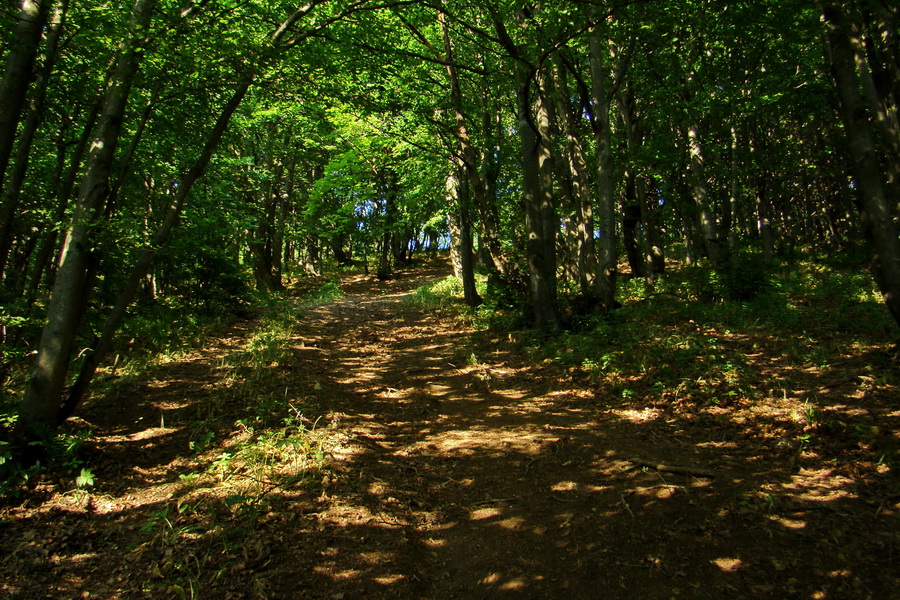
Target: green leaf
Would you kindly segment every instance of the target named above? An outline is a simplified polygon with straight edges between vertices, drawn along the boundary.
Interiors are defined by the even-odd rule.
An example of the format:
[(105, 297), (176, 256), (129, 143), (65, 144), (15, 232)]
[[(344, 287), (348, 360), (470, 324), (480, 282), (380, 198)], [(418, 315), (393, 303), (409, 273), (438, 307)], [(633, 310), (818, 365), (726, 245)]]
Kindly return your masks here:
[(83, 468), (80, 475), (76, 479), (76, 486), (79, 488), (89, 487), (94, 485), (94, 473), (89, 469)]

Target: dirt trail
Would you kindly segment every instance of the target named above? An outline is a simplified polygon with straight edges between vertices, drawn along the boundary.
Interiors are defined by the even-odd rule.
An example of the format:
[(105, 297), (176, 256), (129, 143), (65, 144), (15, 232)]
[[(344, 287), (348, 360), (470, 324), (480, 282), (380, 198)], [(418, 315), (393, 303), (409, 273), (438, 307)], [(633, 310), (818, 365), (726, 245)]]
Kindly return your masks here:
[[(648, 408), (607, 407), (603, 389), (565, 378), (559, 370), (526, 361), (515, 341), (468, 347), (465, 328), (403, 302), (404, 296), (440, 269), (379, 284), (361, 276), (345, 278), (343, 299), (307, 311), (297, 330), (287, 371), (327, 412), (333, 428), (329, 474), (316, 494), (286, 489), (280, 507), (262, 518), (240, 561), (191, 591), (196, 597), (353, 599), (358, 598), (444, 599), (455, 598), (897, 598), (898, 558), (887, 540), (876, 547), (857, 536), (879, 518), (878, 508), (842, 474), (797, 467), (794, 453), (744, 439), (733, 427), (689, 421)], [(180, 373), (173, 364), (167, 380), (143, 387), (145, 393), (164, 388), (151, 404), (169, 397), (170, 432), (144, 463), (128, 451), (106, 458), (122, 470), (119, 486), (80, 508), (59, 500), (50, 508), (8, 514), (4, 534), (22, 536), (39, 524), (69, 526), (73, 537), (18, 570), (12, 597), (38, 597), (32, 578), (42, 560), (57, 564), (43, 575), (51, 596), (158, 597), (167, 577), (147, 566), (159, 557), (140, 555), (125, 568), (109, 561), (122, 537), (138, 538), (138, 528), (178, 490), (178, 475), (198, 467), (183, 455), (188, 433), (178, 427), (178, 410), (199, 411), (214, 359), (200, 355)], [(698, 469), (694, 475), (634, 467), (634, 457)], [(140, 431), (149, 440), (156, 429), (129, 424), (130, 430), (107, 431), (133, 442)], [(150, 582), (129, 587), (129, 573), (148, 573)], [(92, 542), (79, 536), (79, 526), (93, 532)], [(790, 497), (765, 491), (791, 489)], [(230, 343), (237, 344), (242, 332), (234, 331)]]
[[(617, 598), (826, 597), (837, 592), (865, 597), (881, 585), (859, 572), (839, 568), (851, 559), (834, 555), (856, 525), (838, 502), (821, 515), (803, 494), (847, 496), (813, 474), (792, 477), (797, 503), (781, 510), (754, 505), (761, 484), (790, 478), (790, 460), (767, 463), (756, 446), (743, 447), (733, 432), (721, 427), (695, 432), (650, 410), (607, 410), (601, 392), (566, 380), (558, 370), (525, 361), (515, 344), (500, 344), (474, 350), (463, 345), (460, 327), (404, 305), (402, 281), (399, 285), (374, 298), (366, 286), (341, 301), (312, 311), (302, 328), (320, 350), (301, 368), (316, 372), (321, 394), (341, 416), (340, 427), (347, 439), (335, 456), (336, 478), (315, 518), (327, 545), (315, 552), (299, 547), (272, 574), (275, 589), (292, 589), (299, 572), (316, 574), (303, 595), (327, 598)], [(634, 457), (715, 472), (715, 478), (635, 468)]]

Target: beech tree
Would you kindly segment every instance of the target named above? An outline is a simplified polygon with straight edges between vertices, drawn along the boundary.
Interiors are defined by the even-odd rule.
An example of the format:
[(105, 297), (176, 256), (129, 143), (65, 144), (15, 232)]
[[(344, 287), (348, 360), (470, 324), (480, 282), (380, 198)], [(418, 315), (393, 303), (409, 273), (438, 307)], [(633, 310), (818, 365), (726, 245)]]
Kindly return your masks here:
[(891, 313), (900, 320), (900, 250), (896, 226), (900, 173), (897, 9), (882, 1), (728, 4), (688, 0), (667, 3), (611, 2), (486, 3), (317, 0), (299, 7), (284, 2), (229, 4), (137, 0), (132, 7), (27, 0), (7, 28), (3, 78), (0, 84), (0, 275), (2, 282), (0, 381), (14, 364), (31, 367), (17, 425), (24, 440), (52, 429), (78, 406), (132, 306), (182, 294), (193, 307), (207, 306), (227, 279), (236, 291), (249, 282), (277, 293), (294, 271), (319, 272), (331, 261), (346, 266), (358, 261), (384, 278), (448, 232), (468, 305), (478, 305), (477, 273), (487, 273), (490, 288), (508, 286), (526, 298), (522, 310), (532, 325), (548, 334), (569, 325), (568, 315), (614, 311), (621, 263), (650, 286), (672, 256), (721, 274), (748, 262), (765, 266), (802, 250), (826, 255), (868, 245), (873, 275)]
[[(203, 173), (230, 119), (251, 86), (254, 73), (243, 74), (212, 128), (199, 156), (178, 184), (162, 223), (139, 257), (92, 353), (85, 361), (80, 377), (64, 402), (60, 401), (72, 353), (75, 336), (79, 328), (96, 268), (90, 264), (96, 220), (103, 213), (109, 214), (111, 164), (120, 136), (131, 89), (141, 62), (143, 50), (151, 41), (151, 22), (156, 0), (139, 0), (135, 5), (130, 35), (121, 45), (106, 95), (98, 129), (88, 157), (74, 213), (67, 234), (47, 313), (47, 318), (19, 415), (18, 428), (23, 439), (38, 437), (53, 429), (73, 411), (87, 387), (99, 361), (104, 356), (110, 340), (159, 246), (168, 238), (191, 188)], [(278, 51), (296, 45), (311, 32), (292, 33), (298, 22), (317, 6), (309, 4), (291, 13), (270, 36), (270, 43), (261, 48), (262, 66)], [(189, 16), (189, 10), (181, 13), (182, 18)]]

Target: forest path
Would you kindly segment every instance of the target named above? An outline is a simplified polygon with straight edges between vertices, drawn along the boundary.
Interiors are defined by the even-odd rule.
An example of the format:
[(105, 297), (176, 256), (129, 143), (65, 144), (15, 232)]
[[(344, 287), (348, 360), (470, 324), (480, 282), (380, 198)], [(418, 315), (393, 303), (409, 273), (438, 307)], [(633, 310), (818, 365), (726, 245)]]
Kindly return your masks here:
[(742, 518), (734, 513), (738, 481), (727, 475), (718, 479), (634, 469), (633, 456), (703, 467), (722, 466), (722, 455), (710, 447), (704, 456), (692, 440), (680, 439), (679, 424), (660, 424), (657, 414), (626, 410), (611, 412), (602, 402), (605, 393), (582, 381), (574, 385), (557, 367), (536, 365), (524, 357), (522, 345), (506, 340), (472, 346), (468, 328), (403, 300), (433, 274), (428, 272), (381, 284), (359, 277), (342, 281), (346, 297), (308, 312), (298, 327), (303, 349), (295, 368), (312, 375), (317, 397), (328, 406), (342, 441), (333, 449), (333, 478), (310, 515), (315, 521), (317, 549), (301, 542), (290, 548), (269, 574), (273, 589), (289, 591), (305, 580), (303, 597), (340, 598), (672, 598), (720, 598), (739, 584), (758, 598), (776, 590), (767, 578), (772, 565), (761, 560), (756, 578), (747, 579), (735, 548), (761, 543), (765, 558), (787, 568), (795, 558), (788, 539), (773, 540), (765, 530), (729, 531)]
[[(784, 415), (763, 404), (733, 416), (725, 408), (698, 414), (616, 398), (609, 384), (533, 360), (518, 338), (478, 335), (458, 320), (405, 300), (418, 287), (448, 274), (446, 263), (432, 263), (384, 282), (356, 274), (342, 277), (343, 298), (303, 310), (282, 353), (264, 361), (247, 362), (257, 323), (239, 322), (202, 349), (92, 399), (74, 425), (95, 430), (89, 465), (98, 476), (91, 493), (71, 492), (71, 481), (44, 482), (26, 502), (0, 511), (0, 591), (7, 597), (376, 599), (591, 598), (895, 598), (900, 571), (889, 520), (894, 500), (872, 496), (875, 489), (851, 471), (807, 457), (767, 433)], [(326, 450), (325, 466), (306, 475), (298, 453), (298, 423), (305, 423)], [(693, 475), (636, 467), (633, 458), (695, 468)], [(236, 458), (251, 450), (267, 469), (249, 470)]]
[(599, 460), (605, 448), (588, 405), (570, 393), (553, 391), (550, 379), (499, 347), (477, 357), (458, 324), (421, 311), (406, 302), (402, 284), (373, 297), (369, 289), (355, 295), (352, 281), (347, 283), (347, 297), (309, 312), (300, 329), (304, 344), (319, 348), (306, 369), (316, 371), (318, 393), (335, 410), (346, 441), (334, 452), (337, 477), (327, 508), (318, 513), (319, 523), (335, 536), (322, 562), (313, 569), (331, 580), (327, 587), (348, 598), (369, 594), (378, 597), (470, 598), (504, 592), (527, 597), (594, 597), (599, 581), (595, 566), (587, 563), (593, 551), (604, 552), (589, 536), (578, 539), (586, 517), (602, 509), (608, 514), (619, 501), (609, 482), (617, 477), (623, 461)]

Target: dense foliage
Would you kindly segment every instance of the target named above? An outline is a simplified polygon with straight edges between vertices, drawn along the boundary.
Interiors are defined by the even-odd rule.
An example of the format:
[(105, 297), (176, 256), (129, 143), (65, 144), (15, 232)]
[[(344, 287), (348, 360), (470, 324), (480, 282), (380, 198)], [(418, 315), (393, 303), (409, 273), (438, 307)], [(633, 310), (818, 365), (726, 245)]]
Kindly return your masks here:
[[(300, 8), (285, 2), (139, 0), (133, 5), (24, 0), (20, 17), (7, 13), (0, 29), (7, 59), (0, 94), (0, 157), (5, 165), (0, 230), (1, 374), (7, 401), (21, 402), (19, 433), (29, 438), (53, 428), (74, 411), (103, 359), (114, 350), (149, 342), (151, 323), (195, 320), (245, 311), (255, 291), (279, 291), (290, 277), (356, 263), (384, 278), (423, 251), (449, 246), (469, 304), (520, 302), (520, 319), (549, 333), (616, 308), (616, 287), (630, 270), (649, 294), (668, 260), (694, 265), (707, 285), (707, 300), (750, 301), (771, 284), (767, 264), (801, 254), (869, 266), (888, 309), (900, 318), (900, 248), (896, 228), (900, 174), (898, 8), (879, 0), (813, 6), (797, 2), (714, 3), (701, 0), (669, 2), (419, 2), (316, 0)], [(473, 276), (479, 268), (490, 275), (488, 288), (479, 292)]]

